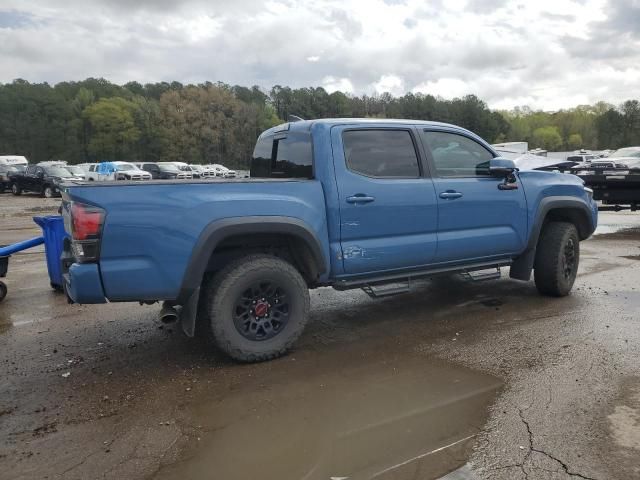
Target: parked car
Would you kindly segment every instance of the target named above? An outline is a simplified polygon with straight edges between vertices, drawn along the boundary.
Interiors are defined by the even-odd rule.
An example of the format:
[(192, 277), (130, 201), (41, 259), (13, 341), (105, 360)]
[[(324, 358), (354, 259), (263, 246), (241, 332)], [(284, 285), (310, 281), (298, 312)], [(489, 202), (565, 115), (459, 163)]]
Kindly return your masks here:
[(640, 158), (640, 146), (635, 146), (633, 147), (627, 147), (616, 150), (608, 155), (608, 158), (627, 158), (636, 159)]
[[(193, 336), (197, 320), (216, 346), (239, 361), (261, 361), (283, 355), (301, 334), (309, 315), (309, 289), (328, 285), (340, 290), (361, 288), (374, 297), (408, 290), (410, 280), (447, 273), (492, 272), (483, 278), (497, 278), (500, 267), (510, 266), (510, 277), (527, 282), (532, 272), (540, 294), (562, 297), (570, 292), (577, 274), (580, 242), (590, 236), (597, 226), (597, 208), (590, 191), (577, 176), (543, 171), (518, 171), (513, 161), (499, 157), (490, 145), (473, 133), (452, 125), (414, 120), (364, 119), (324, 119), (289, 123), (265, 131), (258, 138), (251, 165), (251, 178), (227, 183), (186, 182), (116, 183), (104, 188), (84, 184), (67, 186), (63, 194), (63, 214), (72, 239), (64, 248), (65, 288), (70, 300), (84, 304), (132, 301), (164, 301), (163, 318), (180, 318), (184, 332)], [(183, 306), (179, 313), (172, 307)]]
[(196, 179), (201, 178), (200, 172), (199, 170), (184, 162), (170, 162), (172, 163), (182, 172), (188, 173), (191, 174), (191, 178), (195, 178)]
[(74, 178), (72, 174), (64, 167), (55, 165), (28, 165), (24, 172), (17, 173), (11, 176), (11, 190), (14, 195), (19, 195), (24, 192), (29, 192), (38, 193), (44, 197), (51, 198), (60, 194), (60, 185), (65, 180), (70, 180)]
[(86, 178), (86, 173), (81, 167), (74, 165), (67, 165), (63, 168), (65, 168), (72, 174), (74, 178), (76, 178), (80, 180), (85, 180)]
[(626, 147), (612, 152), (607, 158), (602, 158), (579, 164), (572, 168), (572, 172), (579, 176), (589, 188), (593, 189), (595, 199), (606, 205), (614, 205), (619, 206), (628, 205), (632, 211), (636, 211), (640, 206), (640, 147)]
[(0, 164), (0, 193), (3, 193), (11, 187), (11, 177), (16, 174), (26, 171), (26, 165), (20, 164)]
[(200, 175), (200, 178), (212, 178), (216, 177), (216, 175), (215, 171), (211, 168), (205, 165), (203, 165), (191, 164), (190, 167)]
[(87, 180), (92, 181), (105, 181), (128, 180), (134, 180), (139, 181), (152, 179), (152, 175), (147, 172), (142, 170), (132, 163), (120, 161), (105, 162), (90, 164), (80, 164), (86, 170)]
[(574, 154), (567, 156), (566, 161), (569, 162), (575, 162), (576, 164), (581, 163), (590, 162), (594, 160), (601, 158), (597, 155), (593, 154), (581, 153), (577, 153), (579, 154)]
[(153, 179), (171, 180), (176, 179), (186, 179), (191, 178), (189, 173), (180, 171), (172, 162), (161, 162), (157, 163), (153, 162), (141, 162), (136, 164), (137, 167), (151, 174)]
[(212, 164), (206, 166), (215, 172), (216, 177), (235, 178), (237, 175), (237, 171), (231, 170), (224, 166), (219, 164)]

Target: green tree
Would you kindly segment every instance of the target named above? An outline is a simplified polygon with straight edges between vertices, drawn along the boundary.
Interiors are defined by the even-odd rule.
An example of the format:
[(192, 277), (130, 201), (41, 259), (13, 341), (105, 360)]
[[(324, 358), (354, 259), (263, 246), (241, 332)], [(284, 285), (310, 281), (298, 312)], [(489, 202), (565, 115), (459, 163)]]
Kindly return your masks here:
[(140, 131), (134, 120), (134, 113), (136, 109), (136, 104), (123, 98), (114, 97), (112, 98), (103, 98), (85, 108), (82, 115), (89, 121), (91, 128), (91, 136), (88, 146), (89, 153), (99, 160), (132, 160), (131, 156), (135, 151), (135, 143), (140, 137)]
[(572, 133), (567, 140), (567, 146), (571, 149), (578, 149), (582, 147), (583, 145), (583, 141), (582, 136), (578, 133)]
[(558, 127), (550, 126), (543, 127), (535, 129), (532, 136), (533, 148), (542, 148), (546, 150), (557, 150), (563, 143)]

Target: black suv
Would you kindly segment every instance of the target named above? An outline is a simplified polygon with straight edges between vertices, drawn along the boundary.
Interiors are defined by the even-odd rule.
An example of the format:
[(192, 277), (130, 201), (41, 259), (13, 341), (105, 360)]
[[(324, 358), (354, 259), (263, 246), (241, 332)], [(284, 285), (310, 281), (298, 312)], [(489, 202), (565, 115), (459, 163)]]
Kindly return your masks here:
[(152, 175), (152, 179), (174, 179), (178, 178), (181, 172), (177, 167), (173, 165), (163, 164), (159, 164), (151, 162), (144, 162), (142, 163), (136, 163), (135, 165), (142, 170), (146, 171)]
[(44, 197), (49, 198), (60, 195), (59, 184), (65, 179), (73, 179), (74, 177), (70, 171), (61, 166), (51, 166), (29, 165), (24, 172), (15, 174), (10, 177), (11, 188), (13, 195), (19, 195), (23, 192), (33, 192), (38, 193)]

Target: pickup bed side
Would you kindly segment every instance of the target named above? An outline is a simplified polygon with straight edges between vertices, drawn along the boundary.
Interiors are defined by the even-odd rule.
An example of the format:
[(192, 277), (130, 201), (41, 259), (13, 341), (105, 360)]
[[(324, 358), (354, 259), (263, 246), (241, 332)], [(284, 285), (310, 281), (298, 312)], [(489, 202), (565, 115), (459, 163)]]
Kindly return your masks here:
[(273, 242), (273, 248), (284, 248), (283, 239), (299, 238), (309, 250), (311, 259), (300, 259), (302, 263), (312, 261), (307, 268), (314, 277), (308, 280), (312, 283), (322, 283), (328, 278), (330, 270), (324, 197), (320, 183), (314, 180), (296, 181), (291, 180), (271, 181), (251, 180), (171, 182), (149, 181), (143, 184), (107, 183), (73, 187), (63, 199), (98, 206), (107, 212), (102, 234), (99, 266), (104, 298), (112, 301), (185, 300), (198, 284), (216, 246), (222, 246), (229, 253), (234, 245), (250, 249), (252, 243)]

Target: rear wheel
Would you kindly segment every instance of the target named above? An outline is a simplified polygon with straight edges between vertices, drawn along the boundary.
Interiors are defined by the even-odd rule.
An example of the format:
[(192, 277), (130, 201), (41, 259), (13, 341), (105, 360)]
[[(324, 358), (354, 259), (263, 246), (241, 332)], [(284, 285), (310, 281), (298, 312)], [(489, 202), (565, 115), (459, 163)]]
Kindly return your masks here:
[(259, 254), (244, 257), (232, 262), (215, 275), (204, 288), (208, 315), (206, 321), (209, 339), (219, 348), (236, 360), (247, 362), (254, 362), (272, 359), (285, 354), (299, 337), (307, 323), (309, 308), (309, 295), (306, 283), (300, 274), (291, 264), (277, 257)]
[(22, 191), (22, 190), (18, 184), (17, 183), (13, 183), (11, 187), (11, 192), (12, 190), (13, 195), (17, 196), (21, 195)]
[(5, 283), (0, 281), (0, 302), (3, 301), (6, 296), (8, 291), (7, 287)]
[(559, 297), (565, 296), (570, 293), (576, 277), (579, 264), (579, 237), (575, 225), (567, 222), (549, 222), (543, 229), (537, 246), (534, 267), (534, 276), (536, 286), (540, 294)]
[(53, 192), (53, 188), (50, 186), (45, 186), (42, 193), (43, 197), (47, 198), (51, 198), (54, 196)]

